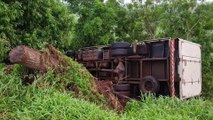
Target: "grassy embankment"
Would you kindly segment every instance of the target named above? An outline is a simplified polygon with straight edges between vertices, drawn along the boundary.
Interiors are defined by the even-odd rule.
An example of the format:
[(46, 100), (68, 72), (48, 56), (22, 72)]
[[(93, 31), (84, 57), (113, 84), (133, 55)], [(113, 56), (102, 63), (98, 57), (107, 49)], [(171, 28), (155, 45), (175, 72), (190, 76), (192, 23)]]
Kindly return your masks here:
[[(147, 96), (145, 100), (137, 101), (130, 101), (125, 109), (124, 113), (119, 114), (113, 111), (108, 109), (104, 109), (105, 102), (102, 96), (96, 94), (95, 95), (90, 81), (92, 78), (88, 72), (84, 70), (81, 65), (78, 64), (73, 61), (69, 61), (72, 62), (72, 66), (68, 72), (55, 75), (50, 71), (43, 75), (32, 76), (37, 80), (31, 85), (23, 85), (21, 81), (21, 77), (23, 77), (23, 68), (19, 65), (13, 66), (12, 70), (9, 74), (5, 73), (5, 66), (1, 64), (0, 67), (0, 119), (18, 119), (22, 120), (27, 119), (31, 120), (38, 119), (73, 119), (80, 120), (78, 119), (89, 120), (103, 120), (101, 119), (110, 120), (108, 119), (114, 120), (121, 119), (125, 120), (136, 119), (149, 119), (147, 120), (166, 119), (171, 120), (178, 119), (207, 119), (211, 120), (213, 117), (213, 104), (210, 100), (206, 100), (201, 98), (186, 100), (181, 100), (174, 98), (165, 98), (163, 97), (155, 98), (151, 96)], [(68, 90), (64, 86), (71, 83), (75, 86), (78, 86), (79, 93), (77, 94)]]

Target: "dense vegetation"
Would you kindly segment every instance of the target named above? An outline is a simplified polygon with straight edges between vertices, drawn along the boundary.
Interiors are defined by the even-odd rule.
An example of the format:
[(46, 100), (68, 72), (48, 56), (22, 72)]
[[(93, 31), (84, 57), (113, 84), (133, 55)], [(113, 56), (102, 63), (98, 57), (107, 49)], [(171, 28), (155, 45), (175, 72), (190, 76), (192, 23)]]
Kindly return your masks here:
[[(105, 0), (12, 0), (0, 0), (0, 62), (4, 62), (7, 56), (9, 50), (17, 45), (22, 44), (28, 45), (34, 48), (38, 48), (43, 49), (47, 44), (51, 43), (62, 51), (70, 49), (77, 49), (81, 47), (86, 46), (105, 44), (109, 44), (116, 41), (125, 41), (132, 42), (136, 40), (141, 41), (148, 39), (167, 37), (178, 37), (202, 44), (203, 92), (205, 99), (194, 99), (187, 101), (181, 101), (177, 99), (166, 98), (152, 99), (146, 99), (145, 102), (130, 102), (124, 113), (119, 115), (111, 111), (105, 111), (91, 102), (95, 98), (91, 94), (88, 87), (82, 79), (90, 76), (78, 77), (82, 75), (78, 71), (68, 72), (63, 78), (65, 83), (70, 80), (70, 76), (74, 76), (71, 80), (79, 85), (82, 89), (82, 94), (87, 97), (90, 102), (74, 98), (59, 86), (50, 85), (47, 89), (42, 89), (39, 82), (35, 83), (31, 86), (22, 86), (20, 80), (20, 70), (15, 70), (21, 68), (16, 66), (13, 73), (6, 75), (3, 71), (4, 65), (1, 65), (0, 76), (0, 119), (44, 119), (51, 115), (51, 119), (71, 118), (75, 119), (79, 118), (84, 119), (151, 119), (159, 118), (178, 119), (211, 119), (213, 114), (212, 103), (207, 99), (212, 99), (213, 95), (213, 21), (213, 3), (202, 2), (195, 0), (147, 0), (143, 2), (136, 0), (129, 4), (124, 4), (124, 0), (109, 0), (102, 2)], [(43, 76), (38, 78), (47, 81), (53, 79), (57, 81), (61, 76), (51, 77), (51, 72)]]
[[(162, 98), (164, 97), (157, 98), (150, 96), (144, 97), (147, 99), (141, 99), (141, 101), (133, 101), (129, 102), (123, 113), (119, 114), (113, 111), (108, 109), (104, 110), (103, 104), (97, 103), (97, 97), (86, 101), (85, 97), (93, 96), (90, 93), (91, 86), (89, 81), (91, 80), (86, 71), (84, 74), (79, 74), (81, 66), (74, 62), (72, 69), (68, 73), (71, 79), (68, 80), (74, 82), (80, 86), (80, 89), (83, 93), (79, 95), (77, 100), (71, 91), (67, 90), (63, 87), (68, 76), (66, 75), (62, 75), (64, 79), (59, 80), (59, 75), (54, 75), (51, 71), (43, 75), (36, 76), (37, 80), (31, 85), (23, 85), (21, 81), (21, 77), (23, 76), (23, 69), (21, 65), (16, 65), (10, 68), (11, 72), (10, 74), (7, 73), (8, 69), (2, 63), (0, 66), (0, 119), (5, 119), (9, 120), (14, 119), (21, 119), (19, 120), (28, 119), (56, 119), (58, 120), (65, 119), (69, 120), (72, 119), (95, 120), (93, 119), (114, 120), (121, 119), (121, 120), (156, 119), (166, 119), (170, 120), (189, 119), (207, 119), (211, 120), (213, 116), (213, 104), (210, 100), (198, 99), (182, 100), (175, 98)], [(84, 81), (81, 79), (84, 78)], [(82, 96), (80, 95), (85, 94)]]

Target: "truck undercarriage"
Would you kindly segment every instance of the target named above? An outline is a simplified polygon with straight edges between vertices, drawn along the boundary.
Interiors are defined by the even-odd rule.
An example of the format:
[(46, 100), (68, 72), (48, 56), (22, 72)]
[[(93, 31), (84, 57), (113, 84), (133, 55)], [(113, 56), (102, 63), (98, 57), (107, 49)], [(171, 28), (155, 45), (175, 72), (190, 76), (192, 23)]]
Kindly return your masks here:
[(154, 93), (157, 95), (167, 95), (180, 97), (180, 80), (181, 82), (180, 74), (178, 70), (181, 59), (179, 53), (180, 51), (179, 44), (181, 40), (175, 39), (170, 40), (165, 38), (166, 39), (161, 39), (145, 41), (141, 43), (136, 43), (130, 44), (126, 42), (120, 42), (112, 43), (111, 45), (98, 47), (98, 46), (93, 47), (89, 47), (83, 48), (76, 52), (75, 53), (71, 51), (67, 52), (68, 56), (72, 57), (85, 66), (92, 75), (100, 80), (109, 80), (113, 82), (115, 91), (121, 94), (129, 97), (136, 98), (142, 94), (140, 93)]

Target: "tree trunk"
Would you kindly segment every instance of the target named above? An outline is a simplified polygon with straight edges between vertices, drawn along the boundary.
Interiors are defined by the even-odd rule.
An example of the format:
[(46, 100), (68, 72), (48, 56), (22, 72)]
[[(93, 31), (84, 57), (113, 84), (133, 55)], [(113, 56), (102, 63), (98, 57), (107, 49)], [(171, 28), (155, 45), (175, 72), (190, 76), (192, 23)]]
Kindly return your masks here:
[(53, 46), (49, 45), (48, 47), (48, 51), (44, 52), (39, 51), (34, 49), (29, 48), (23, 45), (20, 45), (11, 50), (9, 54), (9, 59), (11, 63), (14, 63), (21, 64), (28, 68), (41, 71), (41, 72), (45, 72), (50, 68), (54, 70), (61, 70), (62, 66), (63, 68), (66, 67), (68, 65), (63, 59), (61, 53), (56, 50)]

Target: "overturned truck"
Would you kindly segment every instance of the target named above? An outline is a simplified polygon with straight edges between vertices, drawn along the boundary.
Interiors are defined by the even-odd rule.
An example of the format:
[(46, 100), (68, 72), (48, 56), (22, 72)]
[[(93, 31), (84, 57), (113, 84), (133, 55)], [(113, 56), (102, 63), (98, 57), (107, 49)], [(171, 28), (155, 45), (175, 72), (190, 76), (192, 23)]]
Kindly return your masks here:
[(139, 43), (135, 43), (131, 44), (126, 42), (117, 42), (110, 45), (104, 46), (98, 46), (88, 47), (82, 48), (76, 52), (70, 51), (67, 52), (67, 55), (74, 58), (77, 61), (85, 66), (92, 75), (100, 80), (109, 80), (113, 82), (114, 89), (116, 93), (124, 95), (132, 98), (136, 98), (145, 93), (154, 93), (157, 95), (176, 96), (182, 99), (190, 98), (191, 97), (200, 95), (201, 93), (202, 78), (201, 73), (201, 46), (198, 44), (178, 38), (172, 39), (163, 38), (163, 39), (150, 40)]

